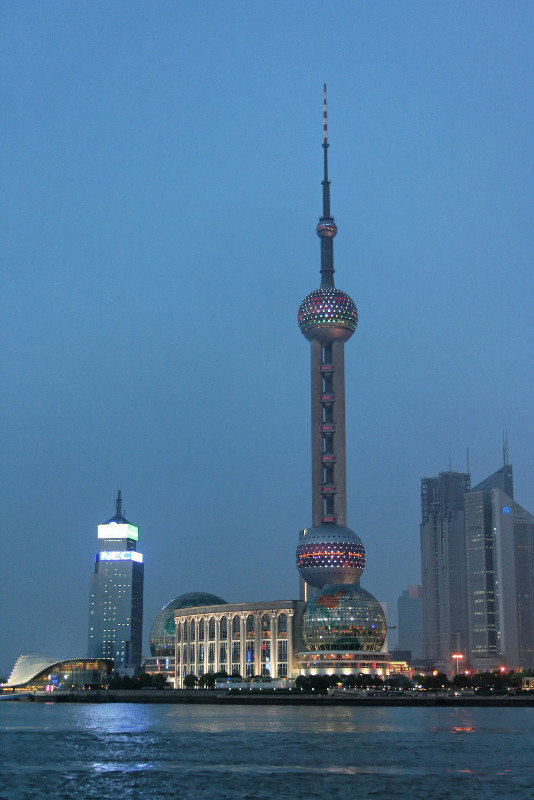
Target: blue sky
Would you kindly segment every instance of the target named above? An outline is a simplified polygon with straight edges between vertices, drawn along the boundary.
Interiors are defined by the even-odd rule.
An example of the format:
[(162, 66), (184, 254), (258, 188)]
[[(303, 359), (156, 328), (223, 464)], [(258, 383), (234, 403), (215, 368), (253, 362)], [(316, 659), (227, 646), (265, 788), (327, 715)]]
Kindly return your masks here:
[(202, 589), (234, 602), (297, 596), (295, 555), (299, 529), (310, 524), (309, 353), (295, 321), (299, 303), (319, 282), (319, 242), (314, 231), (321, 209), (322, 83), (328, 84), (332, 208), (339, 230), (335, 243), (336, 284), (351, 295), (359, 308), (360, 326), (346, 348), (348, 519), (368, 550), (362, 585), (389, 605), (390, 624), (395, 625), (397, 597), (408, 584), (419, 582), (420, 479), (451, 467), (463, 471), (469, 447), (473, 483), (502, 466), (502, 431), (507, 430), (518, 503), (534, 511), (532, 385), (533, 124), (534, 10), (531, 2), (202, 2), (52, 2), (0, 2), (1, 301), (2, 523), (3, 536), (0, 671), (6, 674), (20, 653), (40, 649), (66, 657), (86, 651), (89, 576), (96, 548), (96, 526), (113, 514), (116, 490), (122, 488), (126, 516), (140, 527), (140, 548), (145, 558), (145, 646), (155, 613), (178, 593)]

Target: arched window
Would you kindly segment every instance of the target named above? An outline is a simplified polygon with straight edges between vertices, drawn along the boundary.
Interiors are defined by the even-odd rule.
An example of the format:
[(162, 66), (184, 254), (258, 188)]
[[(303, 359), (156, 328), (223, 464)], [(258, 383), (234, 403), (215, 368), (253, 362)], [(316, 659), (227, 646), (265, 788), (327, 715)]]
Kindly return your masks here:
[(254, 615), (250, 614), (246, 620), (246, 638), (254, 638), (255, 632), (255, 624)]
[(261, 618), (261, 635), (264, 640), (270, 638), (270, 615), (264, 614)]
[(204, 620), (205, 619), (201, 618), (198, 623), (198, 639), (200, 640), (204, 640)]
[(214, 640), (215, 638), (215, 619), (216, 618), (212, 617), (209, 619), (208, 628), (208, 636), (209, 640)]
[(193, 641), (195, 640), (195, 621), (193, 618), (190, 622), (190, 640)]
[(220, 639), (225, 641), (228, 637), (228, 631), (227, 620), (226, 616), (223, 616), (220, 621)]
[(234, 615), (232, 622), (232, 626), (233, 638), (235, 639), (239, 639), (240, 637), (240, 617), (236, 615), (235, 617)]
[(183, 642), (187, 642), (188, 641), (188, 637), (187, 632), (188, 634), (187, 628), (187, 624), (184, 620), (183, 627)]
[(287, 638), (287, 629), (288, 623), (287, 618), (287, 614), (281, 613), (278, 617), (277, 623), (278, 631), (278, 638)]
[(176, 627), (176, 641), (181, 643), (182, 639), (182, 625), (183, 624), (179, 623)]

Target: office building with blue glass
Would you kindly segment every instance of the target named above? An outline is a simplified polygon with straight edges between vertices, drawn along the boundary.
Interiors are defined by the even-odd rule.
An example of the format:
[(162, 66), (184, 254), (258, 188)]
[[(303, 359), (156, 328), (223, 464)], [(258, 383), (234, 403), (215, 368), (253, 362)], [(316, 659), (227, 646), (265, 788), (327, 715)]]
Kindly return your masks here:
[(97, 526), (98, 550), (95, 556), (94, 572), (90, 577), (88, 657), (113, 659), (115, 669), (134, 669), (140, 666), (142, 658), (143, 585), (144, 577), (143, 555), (136, 550), (140, 531), (123, 516), (120, 490), (116, 500), (116, 514), (105, 523)]

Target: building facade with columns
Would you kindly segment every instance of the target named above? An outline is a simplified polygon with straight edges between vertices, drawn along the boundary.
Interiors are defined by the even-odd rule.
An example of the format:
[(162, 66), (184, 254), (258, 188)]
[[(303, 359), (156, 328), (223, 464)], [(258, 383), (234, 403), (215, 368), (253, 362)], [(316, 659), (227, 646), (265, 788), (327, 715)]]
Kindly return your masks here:
[(175, 688), (183, 688), (184, 676), (192, 674), (199, 678), (206, 673), (216, 673), (225, 672), (229, 675), (240, 675), (244, 678), (262, 675), (274, 678), (291, 678), (297, 671), (297, 654), (302, 648), (300, 629), (305, 603), (296, 600), (213, 605), (179, 609), (174, 614), (176, 629), (175, 657), (176, 661)]

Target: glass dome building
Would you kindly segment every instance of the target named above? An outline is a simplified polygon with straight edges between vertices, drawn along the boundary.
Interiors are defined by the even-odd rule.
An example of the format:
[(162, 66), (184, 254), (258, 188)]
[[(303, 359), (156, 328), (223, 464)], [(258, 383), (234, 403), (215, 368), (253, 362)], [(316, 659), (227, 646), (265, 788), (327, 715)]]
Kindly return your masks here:
[(386, 638), (386, 619), (381, 604), (367, 591), (357, 585), (339, 584), (326, 587), (320, 594), (310, 600), (302, 619), (302, 636), (307, 649), (313, 651), (381, 651)]
[(165, 605), (157, 615), (152, 625), (150, 633), (150, 651), (152, 657), (174, 658), (175, 652), (175, 633), (174, 610), (201, 606), (226, 604), (226, 601), (210, 593), (190, 592), (178, 596)]

